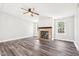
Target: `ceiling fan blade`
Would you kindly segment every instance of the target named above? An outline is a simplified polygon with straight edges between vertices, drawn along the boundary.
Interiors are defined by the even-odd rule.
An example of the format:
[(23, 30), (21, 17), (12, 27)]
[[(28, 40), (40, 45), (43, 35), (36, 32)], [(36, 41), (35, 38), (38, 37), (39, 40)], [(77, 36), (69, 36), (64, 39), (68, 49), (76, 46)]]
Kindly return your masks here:
[(39, 14), (34, 12), (34, 14), (39, 15)]
[(29, 11), (23, 8), (20, 8), (26, 11)]
[(39, 14), (35, 12), (31, 12), (37, 15), (39, 15)]
[(24, 12), (26, 13), (22, 13), (25, 14), (30, 12)]

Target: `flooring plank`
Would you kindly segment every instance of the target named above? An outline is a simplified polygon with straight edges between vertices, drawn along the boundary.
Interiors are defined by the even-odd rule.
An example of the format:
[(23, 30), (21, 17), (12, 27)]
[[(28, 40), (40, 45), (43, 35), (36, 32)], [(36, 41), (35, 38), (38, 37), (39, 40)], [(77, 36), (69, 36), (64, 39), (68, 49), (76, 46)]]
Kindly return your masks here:
[(77, 51), (75, 46), (73, 42), (70, 42), (58, 40), (52, 40), (54, 41), (50, 40), (52, 41), (46, 41), (40, 40), (36, 37), (31, 37), (29, 38), (24, 38), (19, 40), (18, 38), (18, 40), (14, 40), (5, 42), (1, 42), (0, 45), (0, 55), (3, 56), (79, 56), (79, 51)]

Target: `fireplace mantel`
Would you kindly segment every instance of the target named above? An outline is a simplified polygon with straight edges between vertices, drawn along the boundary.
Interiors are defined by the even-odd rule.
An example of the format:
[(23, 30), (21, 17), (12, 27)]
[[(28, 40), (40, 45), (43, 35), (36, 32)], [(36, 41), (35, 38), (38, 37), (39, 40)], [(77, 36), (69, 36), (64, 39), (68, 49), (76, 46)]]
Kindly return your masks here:
[(38, 29), (46, 29), (51, 28), (53, 27), (38, 27)]

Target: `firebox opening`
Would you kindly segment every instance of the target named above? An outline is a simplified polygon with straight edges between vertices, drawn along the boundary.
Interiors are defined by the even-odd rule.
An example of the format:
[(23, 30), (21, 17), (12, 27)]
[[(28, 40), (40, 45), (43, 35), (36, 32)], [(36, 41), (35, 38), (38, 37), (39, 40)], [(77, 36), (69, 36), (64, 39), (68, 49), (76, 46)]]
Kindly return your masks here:
[(48, 31), (40, 31), (41, 37), (41, 38), (48, 39), (49, 39), (49, 35)]

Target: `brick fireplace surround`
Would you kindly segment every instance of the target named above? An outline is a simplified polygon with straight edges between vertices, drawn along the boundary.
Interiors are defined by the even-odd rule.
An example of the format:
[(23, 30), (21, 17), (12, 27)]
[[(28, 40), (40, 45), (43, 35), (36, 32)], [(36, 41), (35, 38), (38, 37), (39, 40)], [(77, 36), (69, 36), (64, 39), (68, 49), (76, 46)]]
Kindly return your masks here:
[(46, 41), (51, 40), (52, 40), (52, 27), (38, 27), (39, 37), (39, 38), (43, 40), (48, 40)]

